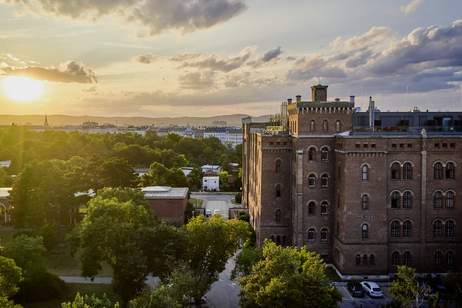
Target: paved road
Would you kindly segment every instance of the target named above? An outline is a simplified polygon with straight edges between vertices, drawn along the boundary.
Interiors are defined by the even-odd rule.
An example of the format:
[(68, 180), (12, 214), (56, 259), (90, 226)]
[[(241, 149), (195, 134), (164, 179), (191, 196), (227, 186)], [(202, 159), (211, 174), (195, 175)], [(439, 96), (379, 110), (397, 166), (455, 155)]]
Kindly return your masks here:
[[(65, 283), (76, 284), (111, 284), (112, 282), (112, 277), (96, 277), (92, 279), (86, 277), (78, 276), (59, 276)], [(156, 286), (160, 283), (160, 279), (156, 277), (150, 276), (149, 275), (146, 279), (146, 284), (152, 287)]]
[(219, 280), (212, 284), (211, 289), (206, 295), (208, 304), (207, 306), (213, 308), (235, 308), (239, 307), (239, 300), (240, 288), (238, 284), (231, 280), (231, 273), (235, 265), (234, 258), (231, 258), (226, 265), (225, 269), (219, 276)]
[(229, 219), (229, 208), (236, 207), (240, 205), (233, 204), (231, 200), (234, 200), (234, 194), (206, 193), (191, 193), (191, 198), (203, 200), (203, 205), (206, 210), (211, 210), (212, 214), (217, 210), (225, 219)]

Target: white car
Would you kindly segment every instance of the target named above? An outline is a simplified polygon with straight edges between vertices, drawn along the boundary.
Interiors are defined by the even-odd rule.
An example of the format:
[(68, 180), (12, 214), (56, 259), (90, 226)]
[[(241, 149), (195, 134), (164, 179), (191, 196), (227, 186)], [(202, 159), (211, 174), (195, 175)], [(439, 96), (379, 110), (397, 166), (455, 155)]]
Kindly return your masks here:
[(384, 296), (382, 291), (380, 287), (377, 283), (369, 281), (364, 281), (360, 283), (366, 293), (371, 297), (374, 298), (380, 298)]
[(206, 217), (211, 217), (212, 215), (212, 210), (211, 209), (207, 209), (206, 212)]

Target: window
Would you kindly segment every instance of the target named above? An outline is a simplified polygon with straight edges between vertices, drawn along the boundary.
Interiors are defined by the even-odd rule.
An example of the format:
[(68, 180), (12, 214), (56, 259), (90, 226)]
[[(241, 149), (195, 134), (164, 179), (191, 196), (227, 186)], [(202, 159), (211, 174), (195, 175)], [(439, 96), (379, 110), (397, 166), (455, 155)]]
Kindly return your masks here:
[(402, 261), (403, 265), (407, 266), (411, 266), (412, 262), (412, 256), (410, 252), (408, 251), (406, 251), (403, 255), (403, 259)]
[(323, 174), (321, 177), (321, 187), (323, 188), (327, 188), (329, 185), (329, 178), (328, 174)]
[(355, 259), (356, 263), (357, 266), (361, 265), (361, 256), (358, 254)]
[(369, 209), (369, 196), (367, 194), (363, 194), (361, 198), (361, 206), (362, 210), (366, 210)]
[(400, 265), (400, 255), (397, 251), (393, 252), (391, 258), (391, 262), (392, 266), (396, 266)]
[(368, 257), (365, 253), (362, 258), (362, 261), (363, 265), (367, 266), (368, 264)]
[(434, 261), (435, 265), (441, 265), (442, 263), (442, 261), (443, 255), (441, 251), (436, 251), (434, 257)]
[(336, 132), (341, 132), (342, 126), (340, 121), (338, 119), (336, 122)]
[(275, 212), (275, 222), (279, 224), (280, 222), (281, 224), (282, 213), (283, 212), (279, 209), (278, 208)]
[(369, 169), (368, 165), (363, 165), (361, 168), (361, 177), (362, 181), (368, 181), (369, 179)]
[(403, 164), (403, 179), (406, 180), (412, 180), (413, 178), (413, 168), (411, 163), (407, 162)]
[(308, 159), (309, 161), (313, 161), (316, 160), (316, 149), (314, 148), (310, 148), (308, 152)]
[(371, 254), (369, 257), (369, 264), (371, 265), (375, 265), (375, 256)]
[(328, 155), (329, 149), (327, 147), (323, 147), (321, 150), (321, 160), (324, 161), (328, 161)]
[(316, 175), (314, 174), (310, 174), (308, 177), (308, 186), (311, 187), (315, 187), (316, 185)]
[(391, 208), (397, 209), (401, 207), (401, 194), (398, 192), (396, 191), (392, 193), (391, 198)]
[(436, 220), (433, 224), (433, 237), (442, 237), (443, 235), (443, 224), (441, 220)]
[(454, 253), (452, 251), (448, 251), (447, 254), (447, 265), (450, 267), (454, 265), (455, 264), (454, 261), (455, 257), (454, 259)]
[(403, 237), (411, 237), (412, 235), (412, 222), (408, 220), (403, 223), (403, 231), (402, 233)]
[(315, 132), (316, 128), (316, 125), (314, 120), (311, 120), (310, 125), (310, 132)]
[(363, 224), (361, 227), (362, 237), (363, 240), (369, 238), (369, 226), (367, 224)]
[(316, 232), (314, 228), (310, 228), (308, 231), (307, 236), (308, 241), (311, 242), (315, 241), (316, 237)]
[(324, 132), (328, 132), (329, 128), (328, 122), (327, 120), (323, 120), (323, 130)]
[(277, 235), (276, 238), (276, 242), (279, 246), (281, 244), (281, 240), (280, 235)]
[(455, 167), (454, 163), (450, 162), (449, 161), (446, 165), (445, 175), (447, 179), (455, 179)]
[(443, 167), (442, 163), (438, 162), (434, 164), (434, 179), (443, 179)]
[(280, 198), (281, 196), (281, 185), (279, 184), (278, 183), (275, 187), (275, 196), (276, 198)]
[(279, 173), (281, 172), (281, 168), (282, 162), (279, 158), (277, 161), (276, 159), (275, 166), (275, 173)]
[(455, 236), (455, 224), (452, 220), (448, 220), (445, 224), (445, 236), (448, 238), (454, 238)]
[(407, 191), (403, 193), (403, 208), (409, 209), (413, 207), (413, 196), (411, 192), (409, 191)]
[(394, 180), (401, 179), (401, 167), (399, 163), (397, 162), (396, 162), (392, 164), (391, 169), (391, 178)]
[(308, 208), (308, 215), (315, 215), (316, 210), (316, 206), (315, 202), (311, 201), (310, 203), (309, 201)]
[(455, 200), (455, 195), (453, 191), (448, 191), (446, 194), (446, 200), (445, 198), (446, 208), (454, 208)]
[(323, 242), (327, 242), (328, 240), (328, 229), (326, 228), (322, 228), (320, 231), (320, 241)]
[(320, 209), (320, 214), (323, 215), (327, 215), (328, 213), (328, 203), (327, 201), (323, 201), (321, 204)]
[(397, 238), (401, 236), (401, 226), (399, 221), (393, 221), (391, 224), (391, 237)]
[(433, 206), (435, 209), (442, 208), (443, 206), (443, 195), (441, 191), (436, 191), (433, 195)]

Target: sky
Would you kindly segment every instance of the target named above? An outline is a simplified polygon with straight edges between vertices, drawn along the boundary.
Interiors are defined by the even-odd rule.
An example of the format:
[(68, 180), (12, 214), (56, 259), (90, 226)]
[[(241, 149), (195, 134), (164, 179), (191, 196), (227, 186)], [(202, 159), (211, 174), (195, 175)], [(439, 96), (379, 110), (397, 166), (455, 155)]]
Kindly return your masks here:
[[(382, 110), (409, 110), (416, 106), (423, 110), (462, 110), (462, 1), (454, 0), (167, 0), (0, 0), (0, 84), (0, 114), (51, 114), (160, 117), (169, 116), (207, 116), (237, 113), (255, 115), (277, 113), (282, 100), (300, 95), (308, 101), (309, 87), (320, 82), (329, 85), (329, 97), (346, 99), (351, 95), (357, 95), (357, 105), (365, 109), (370, 95)], [(5, 85), (16, 85), (21, 95), (33, 91), (28, 83), (16, 82), (12, 75), (40, 80), (42, 89), (25, 102), (12, 95)]]

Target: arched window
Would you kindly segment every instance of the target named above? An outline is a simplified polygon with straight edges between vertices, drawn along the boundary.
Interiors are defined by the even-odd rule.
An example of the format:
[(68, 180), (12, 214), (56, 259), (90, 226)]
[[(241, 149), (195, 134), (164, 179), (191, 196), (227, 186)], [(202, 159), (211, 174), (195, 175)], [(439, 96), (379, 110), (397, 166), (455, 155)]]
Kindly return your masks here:
[(436, 251), (434, 255), (434, 261), (435, 265), (441, 265), (442, 263), (443, 255), (441, 251)]
[(314, 120), (311, 120), (310, 123), (310, 132), (315, 132), (316, 128), (316, 125)]
[(308, 160), (311, 161), (317, 160), (316, 159), (316, 149), (312, 147), (312, 149), (311, 147), (308, 151)]
[(392, 193), (391, 198), (391, 208), (392, 208), (396, 209), (401, 207), (401, 194), (398, 192), (396, 191)]
[(316, 175), (314, 174), (310, 174), (308, 177), (308, 186), (311, 187), (311, 188), (316, 187)]
[(454, 163), (450, 162), (449, 161), (446, 165), (445, 175), (447, 179), (455, 179), (455, 167)]
[(323, 188), (327, 188), (329, 185), (329, 178), (328, 174), (323, 174), (321, 177), (321, 187)]
[(328, 132), (329, 128), (328, 122), (327, 120), (323, 120), (323, 130), (324, 132)]
[(366, 224), (362, 224), (361, 229), (362, 237), (363, 241), (364, 239), (368, 239), (369, 237), (369, 226)]
[(357, 254), (355, 258), (356, 264), (357, 266), (361, 265), (361, 257), (358, 253), (358, 256)]
[(366, 210), (369, 209), (369, 196), (367, 194), (363, 194), (361, 197), (361, 204), (362, 210)]
[(434, 164), (434, 179), (443, 179), (443, 167), (442, 163), (438, 162)]
[(403, 259), (402, 261), (403, 265), (407, 266), (411, 266), (412, 264), (412, 256), (410, 252), (408, 251), (406, 251), (403, 255)]
[(409, 162), (405, 162), (403, 166), (403, 179), (406, 180), (412, 180), (413, 178), (413, 168), (411, 163)]
[(328, 229), (326, 228), (322, 228), (320, 231), (320, 241), (323, 242), (327, 242), (328, 240)]
[(369, 169), (368, 165), (363, 165), (361, 168), (361, 177), (362, 181), (368, 181), (369, 179)]
[(403, 193), (403, 208), (405, 208), (409, 209), (413, 207), (413, 197), (411, 192), (409, 191), (407, 191)]
[(437, 209), (443, 207), (443, 195), (441, 191), (435, 191), (433, 195), (433, 207)]
[(276, 238), (276, 242), (279, 246), (281, 244), (281, 240), (280, 235), (277, 235)]
[(402, 233), (403, 237), (411, 237), (412, 235), (412, 222), (408, 220), (403, 223), (403, 231)]
[(342, 128), (341, 122), (338, 120), (337, 119), (335, 126), (336, 124), (336, 132), (341, 132)]
[(274, 235), (271, 235), (271, 241), (275, 243), (275, 239)]
[(275, 212), (275, 222), (279, 224), (280, 222), (281, 224), (282, 216), (282, 211), (279, 209), (278, 208)]
[(321, 204), (320, 209), (320, 214), (323, 215), (327, 215), (328, 213), (328, 203), (327, 201), (323, 201)]
[(276, 198), (280, 198), (281, 196), (281, 185), (279, 184), (278, 183), (275, 187), (275, 196)]
[(367, 266), (368, 264), (368, 257), (365, 253), (362, 258), (362, 261), (363, 265)]
[(401, 165), (397, 162), (396, 162), (392, 164), (391, 169), (391, 179), (398, 180), (396, 179), (401, 179)]
[(328, 157), (329, 149), (327, 147), (323, 147), (321, 150), (321, 160), (324, 161), (328, 161)]
[(450, 220), (447, 220), (445, 224), (445, 236), (448, 238), (454, 238), (455, 236), (455, 225), (454, 221)]
[(401, 236), (401, 226), (399, 221), (393, 221), (391, 224), (391, 237), (392, 237), (396, 238)]
[(452, 251), (448, 251), (447, 254), (447, 265), (450, 267), (454, 266), (455, 262), (454, 261), (455, 257), (454, 259), (454, 253)]
[(369, 257), (369, 264), (371, 265), (375, 265), (375, 256), (371, 254)]
[(316, 232), (314, 228), (310, 228), (308, 231), (307, 236), (308, 241), (311, 242), (315, 241), (316, 237)]
[(433, 224), (433, 237), (442, 237), (443, 235), (443, 224), (441, 220), (435, 220)]
[(275, 163), (275, 173), (279, 173), (281, 172), (281, 168), (282, 162), (280, 159), (277, 159)]
[(316, 211), (316, 205), (314, 201), (310, 201), (312, 202), (309, 202), (308, 207), (308, 215), (315, 215)]
[(400, 265), (400, 256), (399, 252), (395, 252), (397, 251), (393, 252), (391, 258), (391, 262), (392, 266), (396, 266)]
[(454, 208), (455, 200), (455, 195), (453, 191), (448, 191), (446, 194), (446, 208)]

